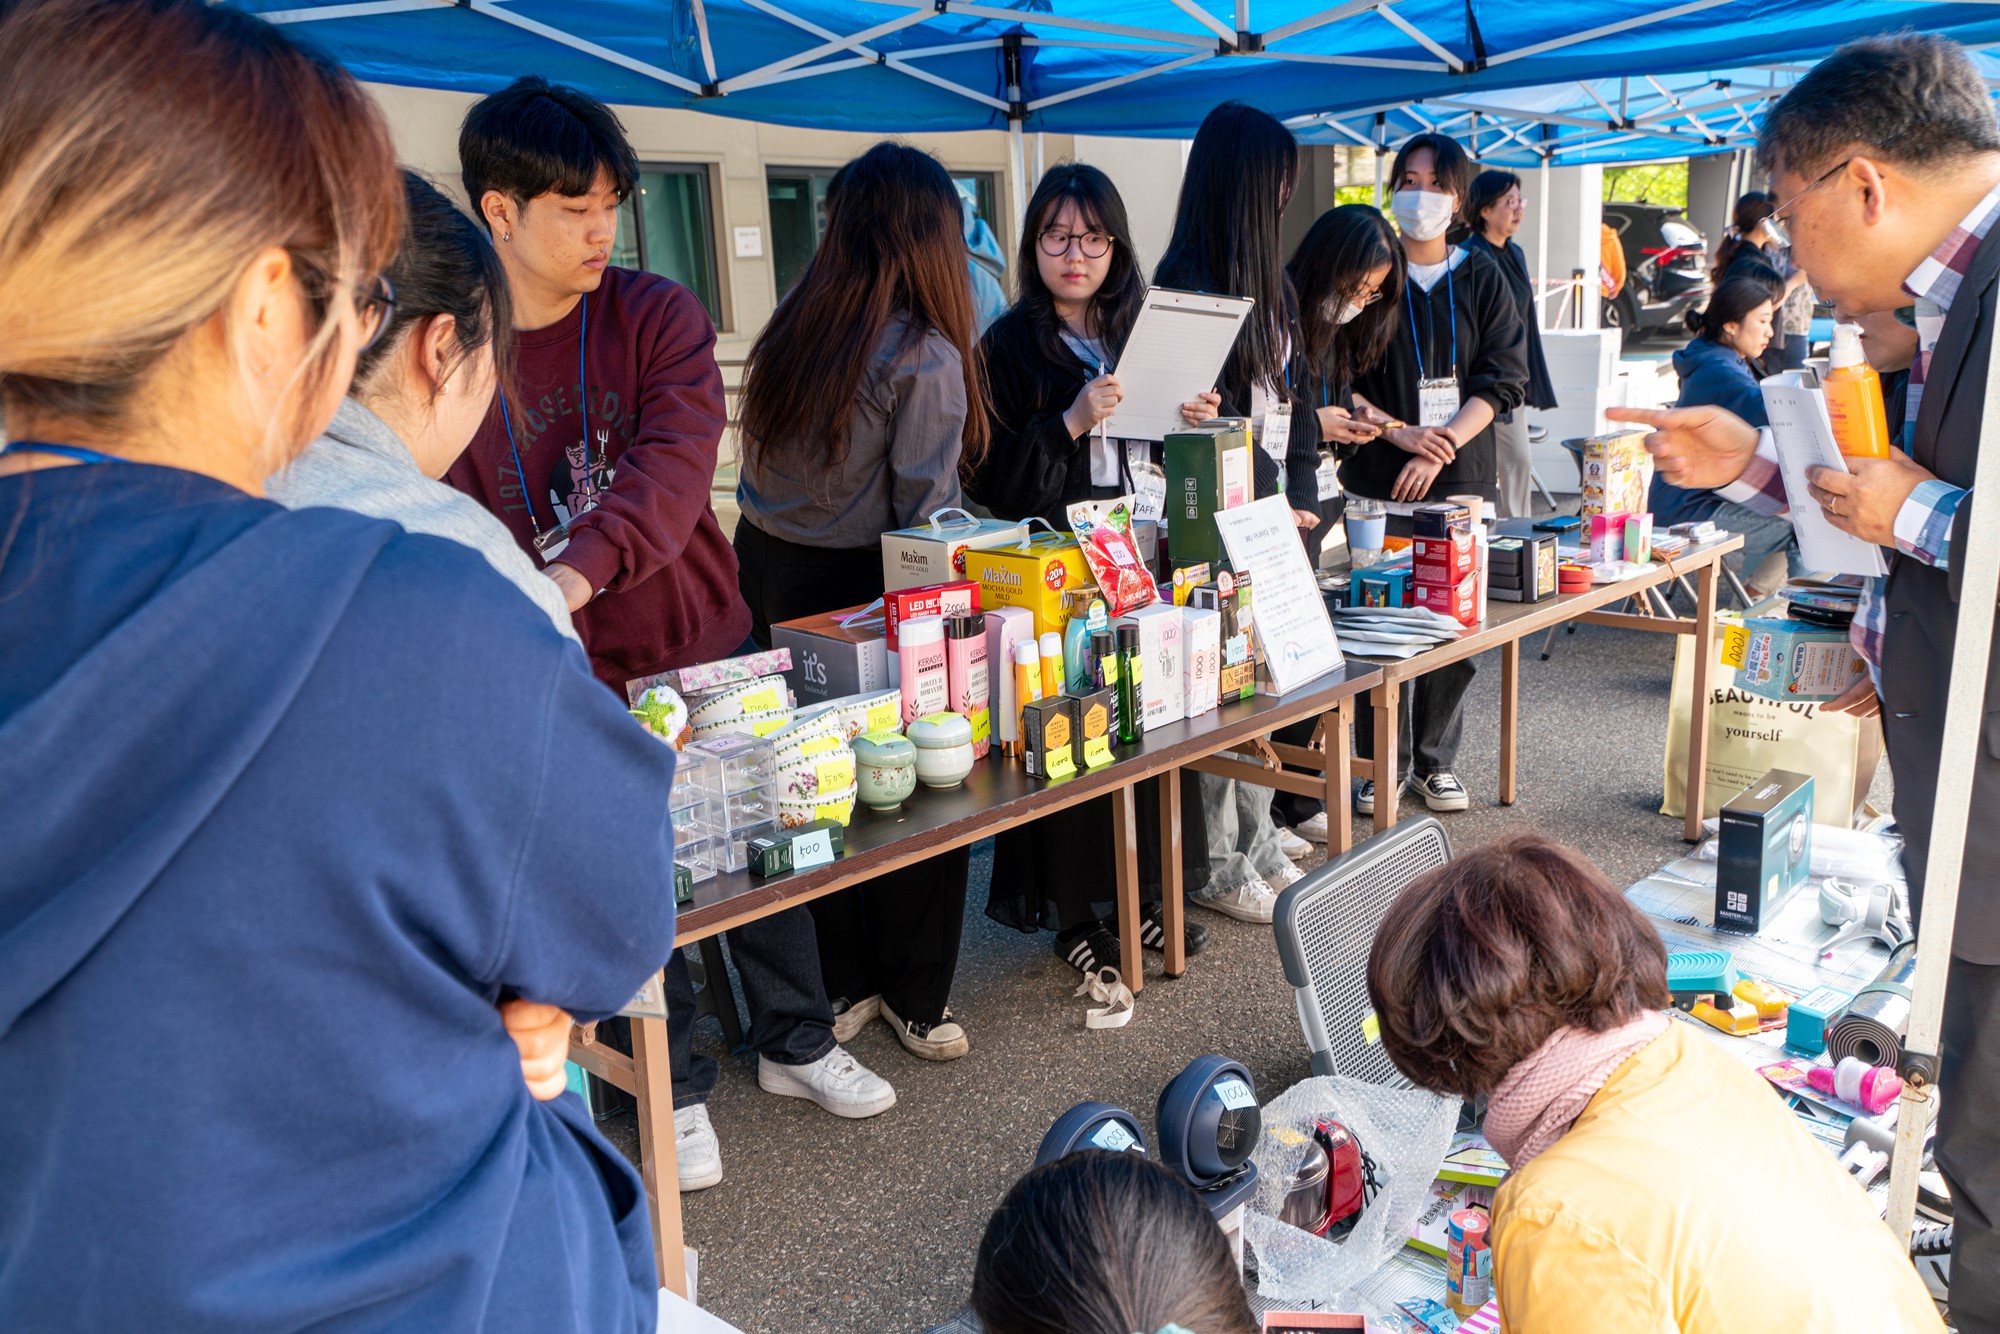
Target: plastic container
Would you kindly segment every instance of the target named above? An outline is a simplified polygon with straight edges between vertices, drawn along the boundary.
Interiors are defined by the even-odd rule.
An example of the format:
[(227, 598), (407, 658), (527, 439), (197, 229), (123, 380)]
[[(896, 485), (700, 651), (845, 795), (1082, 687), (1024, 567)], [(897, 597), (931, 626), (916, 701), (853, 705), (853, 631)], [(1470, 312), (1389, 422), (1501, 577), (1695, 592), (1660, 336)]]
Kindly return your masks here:
[(717, 875), (716, 843), (704, 835), (681, 840), (677, 839), (674, 851), (675, 864), (688, 870), (693, 880), (698, 883)]
[(777, 814), (775, 783), (714, 799), (709, 804), (711, 831), (717, 833), (732, 832), (774, 820)]
[(1833, 438), (1840, 453), (1846, 458), (1887, 458), (1892, 446), (1879, 373), (1865, 359), (1859, 325), (1836, 325), (1829, 358), (1830, 369), (1821, 382)]
[(780, 827), (776, 818), (730, 830), (715, 841), (721, 861), (720, 869), (729, 872), (742, 871), (748, 867), (748, 842), (756, 838), (777, 835)]
[(682, 839), (703, 836), (709, 831), (710, 803), (705, 795), (701, 800), (678, 808), (670, 808), (670, 816), (676, 842)]
[(772, 784), (777, 776), (774, 749), (769, 740), (733, 734), (690, 743), (689, 751), (699, 753), (704, 757), (707, 788), (711, 796), (725, 796)]

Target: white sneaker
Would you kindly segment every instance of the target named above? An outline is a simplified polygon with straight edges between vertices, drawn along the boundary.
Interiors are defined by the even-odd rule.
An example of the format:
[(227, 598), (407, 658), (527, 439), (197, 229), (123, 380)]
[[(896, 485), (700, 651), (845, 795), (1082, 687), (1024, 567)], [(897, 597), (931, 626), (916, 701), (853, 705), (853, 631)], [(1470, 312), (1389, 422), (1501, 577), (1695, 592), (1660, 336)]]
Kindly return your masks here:
[(1267, 873), (1265, 879), (1274, 889), (1281, 890), (1303, 878), (1307, 872), (1288, 861), (1282, 870), (1274, 874)]
[(1329, 837), (1329, 829), (1327, 813), (1322, 811), (1305, 821), (1293, 827), (1292, 832), (1299, 837), (1316, 844), (1327, 844)]
[(678, 1189), (683, 1192), (702, 1190), (719, 1184), (723, 1178), (718, 1139), (704, 1102), (675, 1110), (675, 1148), (678, 1171)]
[(1218, 897), (1196, 900), (1200, 905), (1241, 921), (1269, 924), (1273, 920), (1276, 895), (1270, 884), (1260, 878), (1254, 878)]
[(940, 1021), (934, 1024), (905, 1021), (883, 1002), (880, 1008), (883, 1017), (894, 1031), (904, 1047), (913, 1054), (927, 1060), (946, 1061), (958, 1059), (969, 1052), (969, 1039), (947, 1006)]
[(835, 1116), (861, 1120), (880, 1114), (896, 1104), (894, 1088), (851, 1056), (844, 1048), (837, 1045), (818, 1061), (803, 1065), (782, 1064), (760, 1055), (758, 1069), (758, 1087), (775, 1095), (810, 1099)]
[(844, 1044), (852, 1041), (870, 1022), (879, 1017), (882, 1011), (881, 997), (878, 993), (848, 1005), (835, 1013), (832, 1025), (832, 1031), (837, 1042)]
[(1279, 848), (1287, 858), (1297, 858), (1310, 854), (1313, 845), (1290, 829), (1280, 826), (1277, 830)]

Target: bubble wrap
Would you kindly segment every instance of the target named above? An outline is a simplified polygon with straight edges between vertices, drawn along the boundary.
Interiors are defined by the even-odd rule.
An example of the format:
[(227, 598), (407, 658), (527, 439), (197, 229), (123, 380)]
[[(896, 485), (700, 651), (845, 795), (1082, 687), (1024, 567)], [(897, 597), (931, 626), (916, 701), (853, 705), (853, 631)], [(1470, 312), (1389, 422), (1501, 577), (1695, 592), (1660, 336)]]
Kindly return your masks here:
[[(1257, 1295), (1266, 1301), (1312, 1303), (1321, 1308), (1356, 1311), (1387, 1320), (1393, 1313), (1359, 1290), (1361, 1283), (1404, 1248), (1456, 1128), (1461, 1103), (1415, 1089), (1390, 1088), (1338, 1076), (1311, 1078), (1291, 1087), (1263, 1108), (1263, 1137), (1255, 1154), (1260, 1184), (1245, 1218), (1245, 1239), (1254, 1251), (1258, 1272)], [(1375, 1164), (1382, 1190), (1342, 1243), (1335, 1244), (1277, 1220), (1315, 1121), (1336, 1118), (1351, 1129)]]

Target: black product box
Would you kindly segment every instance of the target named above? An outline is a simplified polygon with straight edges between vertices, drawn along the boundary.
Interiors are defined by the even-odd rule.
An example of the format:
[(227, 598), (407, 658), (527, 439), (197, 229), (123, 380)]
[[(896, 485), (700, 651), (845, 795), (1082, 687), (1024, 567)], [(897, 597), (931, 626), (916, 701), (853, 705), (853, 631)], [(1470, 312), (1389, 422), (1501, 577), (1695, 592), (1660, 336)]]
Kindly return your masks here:
[(799, 843), (824, 833), (829, 841), (832, 855), (838, 857), (844, 852), (844, 827), (839, 821), (823, 818), (795, 828), (786, 829), (775, 835), (760, 836), (747, 841), (748, 869), (753, 876), (768, 877), (793, 871), (795, 851)]
[(1070, 695), (1028, 702), (1023, 708), (1021, 722), (1025, 769), (1030, 776), (1047, 779), (1072, 777), (1079, 769), (1079, 728), (1078, 701)]
[(1076, 763), (1079, 770), (1095, 769), (1112, 761), (1112, 749), (1118, 744), (1115, 732), (1116, 694), (1113, 688), (1106, 687), (1069, 696), (1075, 706), (1076, 728), (1074, 738)]
[(674, 868), (674, 897), (676, 905), (683, 907), (690, 905), (693, 899), (693, 878), (691, 869), (676, 862)]
[(1724, 805), (1720, 810), (1717, 879), (1714, 924), (1718, 930), (1754, 933), (1769, 925), (1776, 910), (1808, 882), (1811, 857), (1814, 778), (1783, 770), (1771, 770)]
[(1555, 595), (1555, 542), (1552, 534), (1510, 535), (1493, 539), (1489, 546), (1489, 596), (1503, 601), (1536, 602)]
[(1471, 531), (1472, 513), (1469, 507), (1449, 502), (1435, 502), (1416, 506), (1411, 513), (1412, 532), (1413, 538), (1447, 538), (1455, 533)]

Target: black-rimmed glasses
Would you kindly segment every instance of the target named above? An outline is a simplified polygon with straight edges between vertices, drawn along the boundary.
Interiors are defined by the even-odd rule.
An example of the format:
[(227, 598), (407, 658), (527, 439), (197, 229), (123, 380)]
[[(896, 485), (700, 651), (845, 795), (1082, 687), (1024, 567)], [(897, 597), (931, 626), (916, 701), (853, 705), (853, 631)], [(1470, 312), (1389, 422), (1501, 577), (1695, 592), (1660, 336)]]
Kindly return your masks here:
[(1115, 238), (1107, 233), (1099, 231), (1071, 232), (1056, 228), (1049, 228), (1041, 232), (1038, 239), (1042, 252), (1050, 257), (1058, 258), (1065, 257), (1074, 243), (1085, 258), (1094, 259), (1102, 258), (1108, 253)]
[(1832, 166), (1812, 183), (1794, 194), (1765, 220), (1765, 226), (1778, 246), (1789, 248), (1793, 242), (1783, 215), (1801, 199), (1816, 190), (1836, 174), (1844, 170), (1851, 162), (1851, 158)]

